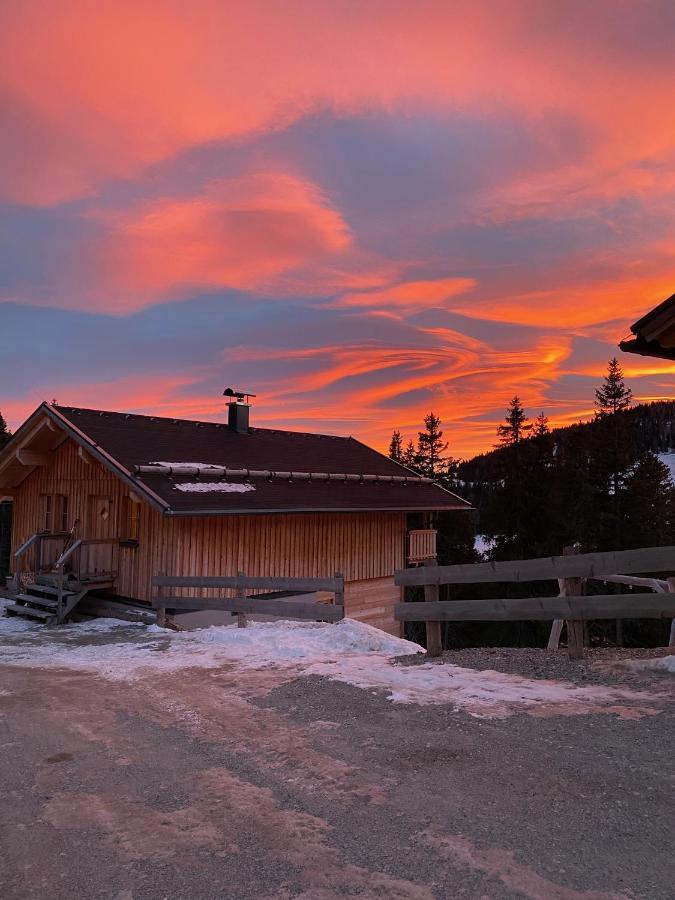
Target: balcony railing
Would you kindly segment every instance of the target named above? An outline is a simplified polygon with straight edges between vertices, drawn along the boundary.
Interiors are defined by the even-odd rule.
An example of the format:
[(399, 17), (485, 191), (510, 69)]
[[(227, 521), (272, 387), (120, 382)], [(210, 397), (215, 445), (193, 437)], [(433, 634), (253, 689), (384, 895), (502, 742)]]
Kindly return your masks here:
[(429, 559), (436, 558), (437, 552), (437, 529), (417, 529), (408, 532), (408, 542), (407, 563), (419, 563)]

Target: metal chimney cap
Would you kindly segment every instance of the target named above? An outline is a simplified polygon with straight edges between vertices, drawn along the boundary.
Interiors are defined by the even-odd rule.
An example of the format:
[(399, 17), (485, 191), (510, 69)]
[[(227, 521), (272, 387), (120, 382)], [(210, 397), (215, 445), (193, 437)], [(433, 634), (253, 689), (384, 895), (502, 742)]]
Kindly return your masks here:
[(249, 398), (256, 397), (256, 394), (247, 391), (239, 390), (229, 387), (223, 391), (223, 396), (232, 397), (238, 402), (248, 402)]

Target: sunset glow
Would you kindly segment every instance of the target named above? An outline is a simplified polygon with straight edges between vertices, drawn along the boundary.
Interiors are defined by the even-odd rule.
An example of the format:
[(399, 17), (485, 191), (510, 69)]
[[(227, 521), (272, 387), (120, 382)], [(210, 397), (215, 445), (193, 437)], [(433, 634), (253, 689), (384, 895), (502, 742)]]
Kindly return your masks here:
[[(630, 323), (675, 290), (675, 61), (675, 4), (666, 0), (513, 0), (421, 2), (329, 0), (151, 2), (147, 0), (6, 0), (0, 11), (2, 141), (0, 175), (1, 410), (13, 428), (41, 401), (198, 418), (223, 419), (222, 388), (231, 383), (257, 392), (253, 425), (348, 433), (384, 450), (393, 427), (412, 437), (429, 409), (442, 416), (451, 454), (463, 457), (490, 447), (510, 396), (517, 392), (532, 417), (544, 410), (552, 423), (572, 423), (592, 413), (593, 390)], [(623, 366), (637, 400), (673, 397), (673, 363), (631, 358)]]

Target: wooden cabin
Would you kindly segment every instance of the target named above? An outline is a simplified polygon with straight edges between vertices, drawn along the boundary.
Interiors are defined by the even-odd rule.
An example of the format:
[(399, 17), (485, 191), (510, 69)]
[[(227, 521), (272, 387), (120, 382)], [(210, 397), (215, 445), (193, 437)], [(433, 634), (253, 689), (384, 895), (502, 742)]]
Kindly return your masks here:
[[(435, 555), (435, 532), (431, 525), (433, 512), (471, 509), (465, 501), (426, 478), (422, 478), (355, 439), (249, 426), (249, 404), (240, 397), (229, 404), (227, 424), (146, 416), (42, 404), (19, 429), (0, 455), (0, 495), (13, 499), (12, 551), (15, 590), (20, 591), (24, 572), (49, 574), (67, 549), (69, 582), (86, 593), (94, 591), (147, 604), (151, 602), (153, 575), (198, 576), (247, 575), (297, 577), (330, 577), (341, 572), (345, 581), (345, 614), (398, 635), (400, 626), (394, 621), (393, 607), (400, 597), (393, 579), (394, 570)], [(410, 529), (409, 524), (424, 515), (427, 527)]]

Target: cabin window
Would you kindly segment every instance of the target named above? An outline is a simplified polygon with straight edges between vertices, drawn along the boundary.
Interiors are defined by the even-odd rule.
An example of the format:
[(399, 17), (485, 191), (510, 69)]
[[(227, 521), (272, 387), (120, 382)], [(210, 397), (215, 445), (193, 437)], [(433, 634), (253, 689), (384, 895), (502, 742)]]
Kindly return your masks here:
[(53, 528), (53, 498), (51, 494), (42, 494), (40, 497), (40, 530), (43, 531), (52, 532)]
[(65, 532), (69, 531), (69, 497), (66, 495), (56, 494), (54, 500), (54, 508), (55, 516), (54, 523), (56, 531)]
[(131, 541), (138, 541), (140, 534), (140, 526), (141, 504), (137, 501), (130, 497), (125, 497), (125, 503), (123, 529), (124, 530), (123, 539)]

